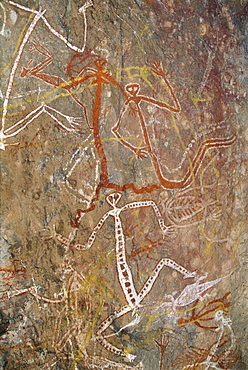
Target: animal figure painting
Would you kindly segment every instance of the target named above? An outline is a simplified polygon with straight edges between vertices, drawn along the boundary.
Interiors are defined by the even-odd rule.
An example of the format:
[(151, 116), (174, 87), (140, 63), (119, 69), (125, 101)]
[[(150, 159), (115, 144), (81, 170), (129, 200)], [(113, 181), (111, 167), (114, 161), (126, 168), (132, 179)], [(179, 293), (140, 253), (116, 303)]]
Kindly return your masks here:
[(243, 0), (232, 1), (126, 0), (58, 0), (52, 1), (0, 0), (0, 40), (2, 53), (0, 67), (1, 124), (0, 129), (1, 203), (0, 292), (0, 367), (4, 370), (21, 369), (66, 370), (103, 369), (128, 370), (245, 369), (248, 363), (246, 298), (247, 292), (245, 239), (247, 171), (245, 164), (247, 137), (246, 67), (247, 49), (245, 43), (247, 6)]

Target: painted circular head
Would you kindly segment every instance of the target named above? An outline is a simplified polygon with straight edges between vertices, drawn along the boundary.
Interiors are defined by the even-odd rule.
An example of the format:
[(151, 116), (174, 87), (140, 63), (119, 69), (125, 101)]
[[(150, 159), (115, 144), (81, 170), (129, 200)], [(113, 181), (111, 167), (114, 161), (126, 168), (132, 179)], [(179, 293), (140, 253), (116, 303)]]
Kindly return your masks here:
[(126, 91), (131, 95), (134, 96), (138, 94), (136, 93), (138, 93), (140, 89), (140, 85), (136, 83), (132, 83), (134, 84), (129, 84), (125, 86)]
[(107, 203), (113, 207), (115, 207), (118, 203), (122, 195), (121, 193), (116, 192), (114, 193), (113, 193), (106, 197), (106, 199)]
[(98, 68), (103, 66), (108, 62), (106, 60), (101, 58), (102, 59), (96, 59), (98, 60), (94, 61), (95, 66)]

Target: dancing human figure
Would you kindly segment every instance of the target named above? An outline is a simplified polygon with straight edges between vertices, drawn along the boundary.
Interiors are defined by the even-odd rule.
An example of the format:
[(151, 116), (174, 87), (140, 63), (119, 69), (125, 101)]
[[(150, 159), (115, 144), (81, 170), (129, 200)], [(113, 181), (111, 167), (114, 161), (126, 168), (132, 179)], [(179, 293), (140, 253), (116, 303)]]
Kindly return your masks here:
[[(168, 88), (173, 99), (175, 105), (174, 107), (166, 103), (139, 94), (140, 88), (139, 84), (134, 83), (126, 85), (125, 89), (129, 95), (121, 112), (118, 120), (112, 129), (113, 134), (119, 139), (121, 143), (135, 153), (138, 158), (142, 159), (148, 156), (151, 158), (157, 177), (162, 187), (166, 189), (184, 189), (191, 185), (201, 165), (203, 159), (208, 149), (216, 147), (226, 147), (231, 145), (236, 140), (236, 136), (234, 135), (228, 138), (216, 138), (208, 140), (202, 143), (193, 159), (191, 160), (190, 165), (183, 179), (179, 180), (169, 180), (163, 175), (159, 161), (152, 147), (144, 116), (143, 115), (140, 105), (141, 102), (146, 102), (158, 107), (165, 109), (173, 113), (177, 113), (181, 110), (179, 102), (170, 84), (165, 75), (162, 64), (156, 61), (153, 65), (152, 70), (156, 75), (161, 76)], [(136, 147), (132, 145), (123, 138), (118, 131), (123, 117), (130, 108), (136, 113), (139, 120), (143, 135), (145, 146), (141, 147)]]
[[(53, 108), (43, 103), (28, 114), (22, 119), (6, 129), (6, 121), (9, 102), (14, 84), (14, 80), (24, 49), (39, 21), (42, 20), (46, 28), (56, 37), (66, 44), (67, 47), (78, 53), (83, 53), (86, 45), (87, 29), (86, 10), (94, 3), (90, 0), (86, 0), (86, 3), (77, 10), (83, 16), (84, 24), (84, 34), (82, 47), (80, 48), (70, 43), (65, 37), (55, 30), (47, 20), (45, 16), (46, 10), (42, 10), (40, 6), (39, 10), (32, 9), (10, 0), (5, 0), (6, 3), (25, 11), (33, 14), (34, 16), (27, 29), (17, 50), (9, 76), (3, 106), (2, 123), (0, 131), (0, 149), (5, 150), (6, 145), (12, 145), (7, 143), (6, 140), (15, 136), (21, 132), (25, 128), (35, 119), (41, 114), (45, 112), (55, 120), (61, 127), (70, 132), (75, 130), (75, 125), (77, 126), (81, 121), (79, 117), (73, 117), (65, 115)], [(47, 54), (47, 60), (34, 68), (34, 73), (39, 73), (41, 69), (45, 67), (44, 62), (47, 66), (51, 62)], [(26, 67), (22, 72), (24, 75), (30, 71)], [(44, 54), (44, 49), (40, 48), (39, 51)], [(60, 79), (59, 84), (63, 81)]]
[(152, 289), (161, 272), (164, 267), (168, 267), (176, 271), (182, 275), (184, 279), (193, 278), (197, 276), (196, 272), (191, 272), (170, 258), (161, 258), (143, 285), (139, 292), (136, 290), (132, 272), (127, 262), (126, 253), (126, 243), (120, 214), (129, 209), (152, 207), (160, 228), (164, 235), (170, 232), (170, 227), (165, 225), (160, 212), (155, 202), (151, 200), (136, 201), (128, 203), (122, 207), (116, 206), (121, 198), (121, 193), (111, 193), (106, 199), (107, 203), (113, 208), (105, 213), (94, 228), (85, 244), (73, 244), (71, 240), (59, 234), (54, 233), (52, 237), (63, 245), (69, 246), (73, 249), (81, 251), (91, 248), (95, 240), (98, 233), (110, 216), (114, 218), (116, 253), (116, 262), (119, 282), (126, 300), (127, 304), (123, 306), (118, 310), (110, 314), (99, 326), (94, 336), (97, 341), (105, 348), (109, 351), (115, 354), (127, 358), (130, 362), (136, 357), (130, 353), (126, 353), (112, 344), (106, 339), (109, 337), (103, 334), (115, 320), (132, 311), (135, 315), (135, 319), (121, 329), (138, 324), (142, 318), (137, 312), (141, 306), (142, 302)]

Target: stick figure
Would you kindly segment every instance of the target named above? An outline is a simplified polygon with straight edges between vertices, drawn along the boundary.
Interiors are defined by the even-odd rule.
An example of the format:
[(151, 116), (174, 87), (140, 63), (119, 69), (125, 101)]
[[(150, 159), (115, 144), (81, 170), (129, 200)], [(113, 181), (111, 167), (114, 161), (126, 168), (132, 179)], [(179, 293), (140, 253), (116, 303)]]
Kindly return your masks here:
[[(125, 92), (120, 84), (116, 81), (107, 73), (103, 70), (103, 66), (107, 63), (105, 59), (94, 61), (96, 69), (87, 68), (88, 71), (92, 71), (92, 73), (82, 78), (81, 82), (88, 80), (90, 77), (95, 79), (91, 82), (97, 85), (94, 102), (93, 111), (93, 128), (94, 142), (100, 161), (100, 180), (89, 208), (85, 210), (78, 209), (76, 217), (71, 223), (71, 227), (79, 227), (79, 222), (83, 214), (94, 209), (96, 200), (98, 200), (100, 191), (102, 187), (113, 189), (117, 191), (123, 191), (131, 188), (135, 193), (151, 192), (155, 189), (158, 189), (160, 186), (156, 184), (139, 188), (133, 183), (127, 183), (121, 186), (110, 181), (108, 172), (107, 159), (100, 135), (99, 124), (99, 119), (100, 113), (102, 88), (104, 84), (112, 83), (120, 89), (126, 99), (126, 103), (120, 114), (120, 118), (112, 130), (114, 134), (123, 144), (136, 153), (139, 158), (144, 158), (146, 155), (146, 150), (153, 160), (154, 166), (161, 185), (165, 188), (170, 189), (182, 189), (188, 187), (192, 182), (201, 165), (202, 160), (209, 149), (217, 147), (227, 147), (234, 143), (236, 139), (235, 135), (228, 138), (218, 138), (207, 140), (201, 144), (183, 180), (179, 181), (173, 181), (165, 179), (162, 175), (156, 155), (153, 153), (143, 115), (139, 105), (142, 100), (146, 101), (163, 108), (176, 112), (180, 112), (180, 105), (171, 87), (164, 74), (162, 67), (160, 63), (155, 64), (152, 70), (157, 74), (162, 76), (169, 88), (175, 102), (175, 108), (167, 104), (138, 94), (139, 88), (139, 84), (131, 84), (127, 86)], [(146, 148), (135, 148), (122, 138), (118, 132), (118, 128), (122, 117), (131, 101), (136, 106), (131, 109), (138, 114), (146, 143)], [(129, 98), (128, 93), (131, 95)]]
[(71, 81), (67, 82), (60, 77), (47, 74), (41, 72), (43, 69), (51, 64), (53, 59), (49, 51), (38, 42), (33, 40), (33, 47), (29, 50), (31, 51), (35, 50), (46, 57), (43, 61), (34, 67), (30, 68), (30, 66), (33, 60), (30, 60), (27, 67), (23, 67), (21, 72), (20, 77), (24, 77), (28, 75), (34, 76), (48, 84), (65, 89), (74, 100), (77, 104), (83, 108), (85, 119), (89, 126), (87, 113), (85, 105), (82, 103), (72, 91), (72, 90), (79, 82)]
[(154, 339), (154, 342), (158, 345), (160, 352), (159, 369), (159, 370), (163, 370), (163, 357), (168, 346), (170, 341), (170, 338), (167, 338), (167, 336), (163, 334), (162, 333), (160, 342)]
[(85, 76), (80, 77), (80, 81), (83, 82), (93, 78), (92, 84), (96, 85), (94, 100), (93, 104), (92, 125), (94, 140), (95, 147), (100, 160), (100, 166), (99, 183), (96, 189), (95, 194), (92, 200), (89, 208), (85, 210), (78, 209), (77, 214), (75, 218), (71, 223), (72, 227), (79, 227), (79, 222), (83, 214), (90, 211), (94, 209), (95, 205), (94, 204), (96, 200), (98, 200), (100, 191), (103, 187), (113, 189), (117, 191), (123, 191), (127, 189), (132, 189), (136, 193), (141, 193), (145, 191), (150, 192), (156, 188), (158, 188), (158, 186), (154, 184), (149, 187), (143, 187), (139, 189), (136, 187), (134, 183), (128, 183), (121, 186), (110, 181), (109, 177), (108, 168), (107, 158), (104, 149), (102, 140), (100, 134), (99, 119), (100, 117), (101, 101), (103, 86), (110, 83), (119, 88), (119, 89), (127, 100), (127, 94), (121, 85), (103, 69), (103, 68), (107, 62), (105, 59), (99, 59), (95, 61), (94, 60), (95, 68), (86, 68), (85, 72), (90, 73)]
[[(202, 143), (195, 156), (191, 162), (190, 166), (183, 179), (178, 181), (169, 180), (165, 178), (162, 172), (159, 161), (152, 147), (149, 136), (145, 120), (140, 105), (141, 102), (145, 102), (150, 103), (156, 106), (170, 111), (177, 114), (181, 110), (180, 105), (170, 84), (166, 77), (161, 63), (156, 61), (153, 65), (152, 70), (156, 75), (161, 76), (166, 84), (175, 103), (175, 107), (157, 100), (139, 94), (140, 87), (139, 84), (132, 84), (126, 85), (126, 91), (129, 95), (121, 112), (118, 120), (112, 130), (113, 134), (120, 140), (122, 144), (134, 152), (138, 158), (142, 159), (148, 156), (151, 158), (158, 179), (162, 187), (169, 189), (183, 189), (189, 186), (193, 181), (201, 165), (201, 163), (208, 149), (216, 147), (222, 147), (229, 146), (236, 140), (236, 136), (234, 135), (229, 138), (218, 138), (207, 140)], [(120, 135), (118, 131), (123, 117), (129, 108), (137, 114), (143, 134), (145, 145), (141, 148), (133, 146)]]
[[(55, 30), (46, 19), (44, 15), (46, 11), (39, 8), (39, 10), (31, 9), (9, 0), (5, 0), (5, 2), (25, 11), (32, 13), (35, 15), (23, 37), (16, 54), (9, 77), (5, 97), (3, 104), (2, 126), (0, 132), (0, 149), (5, 150), (6, 145), (6, 139), (16, 136), (21, 131), (25, 128), (36, 118), (43, 112), (47, 113), (66, 130), (69, 131), (75, 130), (75, 126), (82, 120), (77, 117), (73, 117), (65, 115), (51, 107), (43, 104), (32, 111), (25, 117), (11, 126), (7, 129), (5, 129), (5, 125), (8, 109), (9, 102), (16, 73), (24, 49), (39, 20), (41, 19), (52, 34), (63, 42), (71, 49), (77, 52), (83, 53), (86, 44), (87, 30), (86, 9), (94, 4), (91, 0), (87, 0), (83, 6), (79, 8), (78, 12), (83, 15), (84, 23), (84, 39), (82, 48), (79, 48), (71, 43), (62, 35)], [(59, 120), (64, 118), (68, 121), (65, 124)], [(57, 112), (59, 119), (55, 115), (51, 112)], [(49, 63), (48, 59), (46, 63), (50, 64)], [(66, 126), (69, 122), (69, 127)]]
[[(113, 209), (105, 213), (93, 230), (88, 239), (85, 245), (79, 244), (71, 244), (72, 249), (83, 250), (91, 248), (95, 240), (97, 234), (111, 215), (114, 219), (115, 227), (116, 259), (118, 277), (123, 293), (128, 304), (124, 306), (119, 310), (114, 312), (106, 319), (102, 323), (99, 327), (95, 335), (96, 340), (109, 351), (118, 355), (126, 358), (131, 361), (136, 357), (134, 355), (127, 353), (116, 347), (107, 341), (107, 337), (103, 335), (104, 331), (111, 325), (113, 321), (117, 319), (131, 311), (135, 311), (141, 307), (141, 303), (145, 297), (149, 294), (163, 267), (169, 267), (177, 271), (182, 274), (184, 278), (192, 278), (196, 276), (196, 272), (190, 272), (170, 258), (162, 258), (157, 264), (149, 278), (145, 282), (139, 293), (136, 291), (133, 279), (132, 272), (127, 263), (126, 254), (125, 240), (122, 223), (120, 216), (121, 212), (126, 210), (147, 207), (152, 207), (161, 230), (166, 235), (170, 228), (165, 225), (158, 208), (155, 202), (151, 200), (137, 201), (128, 203), (122, 207), (116, 207), (121, 197), (121, 193), (114, 193), (109, 195), (106, 199), (107, 202)], [(63, 244), (69, 245), (72, 242), (59, 234), (53, 234), (53, 238)], [(140, 321), (141, 317), (136, 314), (136, 319), (124, 327), (136, 324)]]

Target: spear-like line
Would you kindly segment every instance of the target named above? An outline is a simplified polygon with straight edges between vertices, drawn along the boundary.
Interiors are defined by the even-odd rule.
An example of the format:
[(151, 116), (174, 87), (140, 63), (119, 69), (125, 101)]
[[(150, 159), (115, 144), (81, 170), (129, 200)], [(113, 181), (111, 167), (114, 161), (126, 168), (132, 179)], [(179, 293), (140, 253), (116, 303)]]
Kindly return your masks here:
[(9, 77), (6, 94), (3, 105), (3, 109), (2, 124), (1, 132), (4, 133), (5, 121), (7, 113), (8, 105), (9, 100), (13, 84), (13, 82), (17, 68), (24, 48), (30, 36), (33, 31), (35, 26), (40, 18), (42, 17), (46, 10), (42, 11), (35, 11), (36, 14), (31, 23), (21, 43), (19, 48), (10, 74)]

